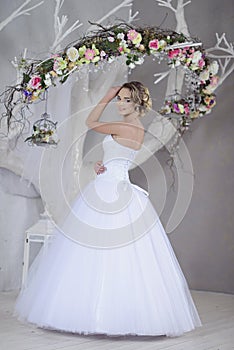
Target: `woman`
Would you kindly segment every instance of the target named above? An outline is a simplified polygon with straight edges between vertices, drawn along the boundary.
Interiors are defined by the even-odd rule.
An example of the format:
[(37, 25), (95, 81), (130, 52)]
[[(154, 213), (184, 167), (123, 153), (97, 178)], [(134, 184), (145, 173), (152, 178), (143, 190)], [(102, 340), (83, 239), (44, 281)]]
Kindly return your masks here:
[[(21, 320), (33, 323), (41, 327), (83, 334), (91, 334), (100, 333), (110, 335), (155, 335), (178, 336), (202, 325), (185, 279), (172, 248), (157, 214), (150, 201), (147, 192), (129, 181), (128, 170), (143, 142), (145, 132), (140, 119), (151, 106), (151, 101), (148, 89), (138, 82), (130, 82), (118, 87), (112, 87), (87, 117), (87, 127), (106, 135), (103, 141), (104, 155), (103, 164), (96, 164), (95, 168), (99, 176), (88, 184), (73, 204), (71, 214), (67, 217), (61, 230), (55, 229), (54, 238), (47, 248), (42, 251), (33, 263), (30, 269), (26, 286), (21, 291), (16, 303), (15, 312)], [(100, 122), (99, 118), (107, 105), (115, 96), (117, 100), (118, 113), (124, 118), (121, 122)]]

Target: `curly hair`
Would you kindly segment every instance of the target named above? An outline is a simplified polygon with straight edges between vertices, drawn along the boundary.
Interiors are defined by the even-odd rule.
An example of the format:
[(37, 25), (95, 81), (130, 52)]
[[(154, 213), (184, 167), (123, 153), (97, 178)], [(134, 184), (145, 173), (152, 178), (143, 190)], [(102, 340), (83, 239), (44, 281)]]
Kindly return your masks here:
[(144, 86), (141, 82), (136, 81), (132, 81), (123, 84), (120, 89), (125, 88), (129, 89), (131, 93), (131, 97), (134, 103), (136, 103), (136, 108), (141, 116), (144, 116), (146, 112), (152, 108), (152, 102), (148, 88)]

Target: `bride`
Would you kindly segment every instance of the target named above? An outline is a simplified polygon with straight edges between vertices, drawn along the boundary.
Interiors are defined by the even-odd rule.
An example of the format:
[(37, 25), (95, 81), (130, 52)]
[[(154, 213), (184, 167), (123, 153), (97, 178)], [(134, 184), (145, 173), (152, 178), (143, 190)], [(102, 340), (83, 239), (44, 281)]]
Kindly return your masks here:
[[(60, 228), (56, 227), (51, 242), (42, 249), (30, 268), (26, 285), (21, 290), (15, 305), (15, 314), (19, 320), (35, 324), (39, 327), (82, 334), (133, 335), (165, 335), (170, 337), (178, 336), (202, 325), (184, 276), (168, 238), (146, 191), (130, 182), (128, 170), (136, 155), (140, 151), (144, 138), (144, 129), (140, 119), (151, 107), (151, 101), (148, 89), (139, 82), (132, 81), (116, 87), (111, 88), (91, 112), (86, 121), (88, 128), (106, 135), (103, 140), (104, 160), (96, 163), (95, 170), (98, 176), (85, 187), (72, 205), (72, 210)], [(117, 98), (117, 110), (123, 119), (119, 122), (103, 122), (99, 121), (103, 111), (113, 98)]]

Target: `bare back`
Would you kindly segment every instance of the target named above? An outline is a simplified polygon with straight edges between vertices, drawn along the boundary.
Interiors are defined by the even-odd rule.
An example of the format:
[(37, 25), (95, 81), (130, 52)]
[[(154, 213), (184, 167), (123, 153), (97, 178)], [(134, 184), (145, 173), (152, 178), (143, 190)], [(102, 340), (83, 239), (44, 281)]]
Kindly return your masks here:
[(124, 146), (131, 148), (135, 150), (139, 150), (141, 147), (143, 143), (144, 139), (144, 135), (145, 131), (144, 132), (144, 127), (141, 122), (138, 119), (135, 124), (133, 124), (128, 128), (127, 132), (125, 131), (118, 135), (114, 134), (111, 134), (114, 140)]

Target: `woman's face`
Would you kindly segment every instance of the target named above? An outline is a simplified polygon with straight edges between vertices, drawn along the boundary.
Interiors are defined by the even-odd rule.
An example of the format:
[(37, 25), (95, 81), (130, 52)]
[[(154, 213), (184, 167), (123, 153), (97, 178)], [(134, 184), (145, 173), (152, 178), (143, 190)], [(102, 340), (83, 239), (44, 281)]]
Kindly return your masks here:
[(123, 116), (127, 116), (135, 112), (135, 108), (136, 104), (132, 101), (131, 94), (130, 90), (127, 88), (122, 88), (118, 93), (116, 97), (117, 99), (117, 107), (119, 114)]

